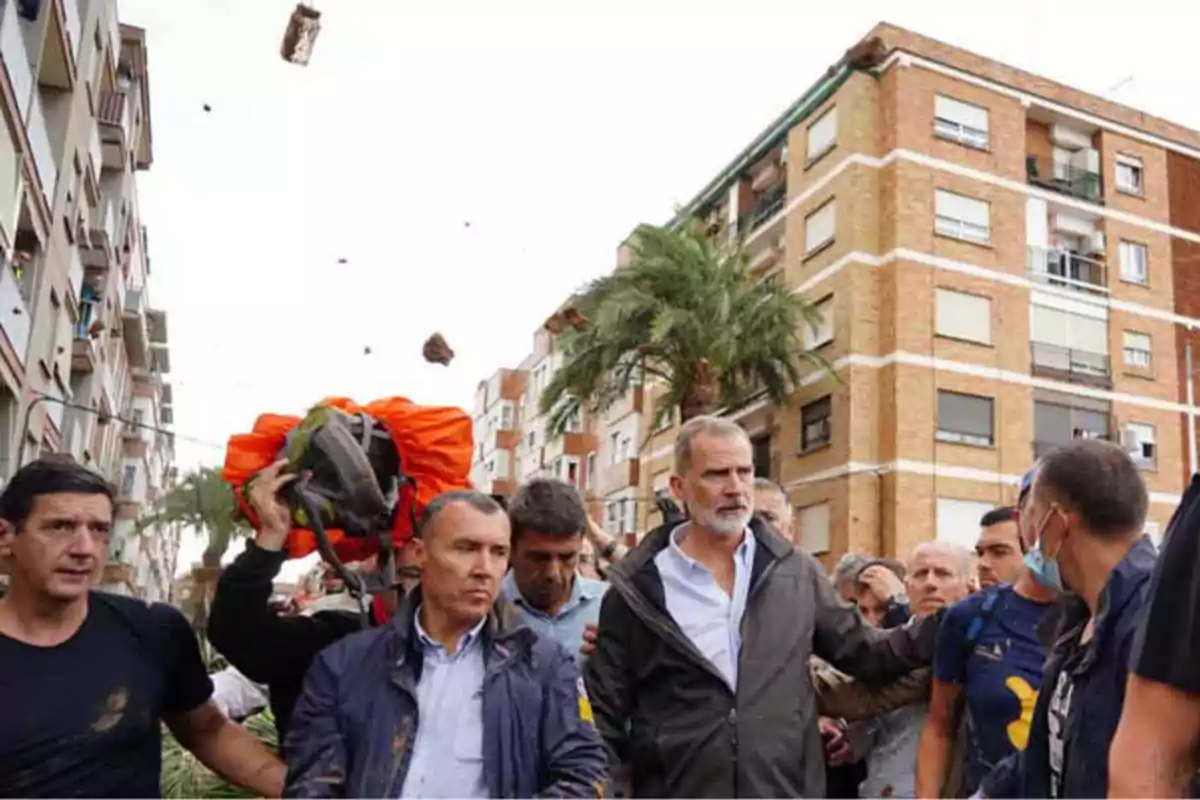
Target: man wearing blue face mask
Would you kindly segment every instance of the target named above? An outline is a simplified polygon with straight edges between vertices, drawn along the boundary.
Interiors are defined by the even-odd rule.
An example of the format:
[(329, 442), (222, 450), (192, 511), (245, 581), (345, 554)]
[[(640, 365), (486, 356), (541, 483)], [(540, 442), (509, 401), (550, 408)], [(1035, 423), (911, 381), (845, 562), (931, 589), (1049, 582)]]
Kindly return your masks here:
[(1122, 710), (1131, 647), (1156, 557), (1155, 547), (1143, 533), (1148, 497), (1142, 477), (1125, 450), (1100, 440), (1078, 440), (1048, 455), (1040, 464), (1027, 509), (1037, 540), (1025, 559), (1030, 572), (1045, 587), (1068, 593), (1057, 640), (1047, 661), (1026, 748), (997, 767), (982, 783), (982, 797), (1107, 797), (1109, 748)]

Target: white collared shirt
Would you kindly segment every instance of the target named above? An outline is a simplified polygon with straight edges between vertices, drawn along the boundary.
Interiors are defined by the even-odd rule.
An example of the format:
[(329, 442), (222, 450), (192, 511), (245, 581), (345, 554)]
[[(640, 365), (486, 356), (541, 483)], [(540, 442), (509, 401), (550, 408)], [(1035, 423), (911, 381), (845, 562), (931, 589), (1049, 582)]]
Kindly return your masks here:
[(741, 621), (745, 612), (755, 551), (757, 544), (753, 534), (747, 527), (741, 543), (734, 552), (735, 579), (732, 594), (726, 594), (706, 567), (683, 552), (679, 545), (679, 534), (690, 523), (685, 523), (671, 530), (668, 546), (656, 555), (655, 563), (662, 581), (667, 610), (683, 632), (705, 658), (709, 660), (726, 679), (731, 689), (736, 692), (741, 639)]

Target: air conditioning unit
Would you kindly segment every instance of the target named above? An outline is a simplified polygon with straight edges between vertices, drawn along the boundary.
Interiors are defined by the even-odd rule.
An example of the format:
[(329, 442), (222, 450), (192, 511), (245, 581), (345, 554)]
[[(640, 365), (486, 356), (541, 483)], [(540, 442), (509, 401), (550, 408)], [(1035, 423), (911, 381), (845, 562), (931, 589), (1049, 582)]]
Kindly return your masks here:
[(1104, 232), (1100, 231), (1096, 231), (1087, 238), (1086, 246), (1089, 254), (1098, 255), (1103, 255), (1106, 251), (1106, 238)]

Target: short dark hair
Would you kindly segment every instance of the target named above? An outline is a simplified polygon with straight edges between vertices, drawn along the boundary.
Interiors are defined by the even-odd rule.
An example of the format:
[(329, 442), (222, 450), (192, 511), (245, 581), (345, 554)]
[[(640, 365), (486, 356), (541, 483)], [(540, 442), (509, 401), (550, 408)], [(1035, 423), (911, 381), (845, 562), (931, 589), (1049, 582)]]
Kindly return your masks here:
[(426, 505), (421, 516), (416, 536), (421, 539), (439, 514), (451, 505), (464, 504), (486, 515), (490, 515), (503, 513), (503, 509), (497, 501), (488, 495), (474, 490), (453, 490), (439, 495)]
[(985, 528), (1004, 523), (1017, 521), (1017, 512), (1015, 508), (1011, 506), (1001, 506), (988, 511), (982, 517), (980, 521), (980, 526)]
[(519, 487), (509, 503), (508, 510), (514, 541), (525, 531), (561, 537), (566, 537), (583, 534), (588, 528), (589, 516), (585, 505), (575, 486), (560, 480), (545, 478), (532, 479)]
[(54, 494), (103, 494), (114, 506), (116, 494), (111, 484), (96, 472), (73, 461), (57, 457), (44, 457), (29, 463), (16, 472), (0, 496), (0, 516), (19, 530), (32, 511), (36, 498), (41, 495)]
[(1141, 474), (1126, 451), (1113, 443), (1096, 439), (1078, 439), (1055, 450), (1041, 460), (1033, 491), (1044, 498), (1050, 497), (1078, 515), (1090, 531), (1097, 536), (1115, 536), (1142, 531), (1148, 506), (1148, 494)]

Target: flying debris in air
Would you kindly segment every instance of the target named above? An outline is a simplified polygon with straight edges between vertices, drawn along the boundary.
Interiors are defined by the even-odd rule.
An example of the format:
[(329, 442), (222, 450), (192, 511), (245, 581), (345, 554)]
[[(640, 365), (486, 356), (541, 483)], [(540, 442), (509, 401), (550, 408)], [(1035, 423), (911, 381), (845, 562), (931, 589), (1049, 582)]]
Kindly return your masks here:
[(463, 223), (465, 228), (470, 228), (471, 226), (471, 222), (469, 221), (464, 221), (464, 223)]
[(448, 366), (454, 357), (454, 353), (440, 333), (434, 333), (425, 341), (422, 351), (424, 359), (428, 362)]
[(364, 355), (371, 355), (372, 351), (371, 347), (367, 346), (368, 347), (364, 347), (363, 352)]
[(211, 104), (205, 103), (202, 107), (203, 111), (209, 114), (212, 110)]
[(281, 46), (281, 56), (285, 61), (302, 66), (307, 66), (312, 54), (312, 49), (321, 28), (320, 18), (322, 13), (301, 1), (294, 9), (287, 25)]
[(338, 258), (337, 260), (337, 264), (340, 265), (344, 265), (348, 264), (348, 259), (343, 257), (344, 258)]

